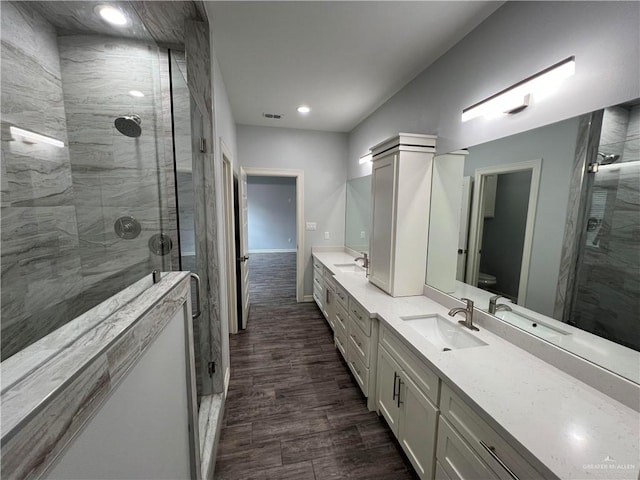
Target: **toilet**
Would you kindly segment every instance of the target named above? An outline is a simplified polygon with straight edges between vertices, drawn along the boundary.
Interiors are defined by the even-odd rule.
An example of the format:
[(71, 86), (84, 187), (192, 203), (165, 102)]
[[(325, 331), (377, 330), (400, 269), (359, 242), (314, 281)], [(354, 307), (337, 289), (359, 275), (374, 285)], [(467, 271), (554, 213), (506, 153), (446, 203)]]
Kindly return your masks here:
[(496, 277), (490, 274), (479, 272), (478, 278), (478, 282), (477, 286), (480, 288), (484, 289), (488, 289), (495, 286), (497, 282)]

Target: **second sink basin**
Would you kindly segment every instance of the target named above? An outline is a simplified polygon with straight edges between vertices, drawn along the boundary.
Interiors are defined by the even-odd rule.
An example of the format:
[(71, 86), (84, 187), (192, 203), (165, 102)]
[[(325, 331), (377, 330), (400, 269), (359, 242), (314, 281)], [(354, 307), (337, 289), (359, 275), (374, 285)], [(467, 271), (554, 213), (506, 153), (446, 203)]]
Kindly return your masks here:
[(347, 263), (345, 264), (334, 264), (334, 268), (335, 266), (340, 272), (355, 273), (359, 273), (364, 272), (364, 269), (358, 265), (354, 263)]
[(431, 343), (438, 349), (444, 351), (461, 349), (487, 345), (486, 343), (464, 330), (464, 327), (437, 314), (431, 314), (429, 315), (407, 316), (401, 318), (404, 322)]

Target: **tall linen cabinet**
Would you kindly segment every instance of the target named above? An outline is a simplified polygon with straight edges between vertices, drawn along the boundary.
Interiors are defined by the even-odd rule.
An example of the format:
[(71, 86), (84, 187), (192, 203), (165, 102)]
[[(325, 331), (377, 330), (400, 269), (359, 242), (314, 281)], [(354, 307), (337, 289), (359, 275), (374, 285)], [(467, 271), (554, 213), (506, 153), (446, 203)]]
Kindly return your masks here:
[(373, 147), (371, 226), (369, 281), (394, 297), (401, 296), (422, 295), (424, 286), (427, 252), (433, 160), (437, 136), (401, 133)]

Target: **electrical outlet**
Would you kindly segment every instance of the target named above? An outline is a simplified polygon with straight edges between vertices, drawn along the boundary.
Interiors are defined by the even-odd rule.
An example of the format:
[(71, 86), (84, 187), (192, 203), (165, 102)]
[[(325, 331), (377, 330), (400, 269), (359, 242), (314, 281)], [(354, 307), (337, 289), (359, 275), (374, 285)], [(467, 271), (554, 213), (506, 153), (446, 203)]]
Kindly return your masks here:
[(314, 231), (317, 229), (317, 225), (316, 222), (306, 222), (306, 230), (309, 231)]
[(324, 238), (325, 240), (329, 240), (330, 238), (330, 232), (326, 231), (324, 233)]
[(366, 235), (365, 231), (361, 231), (360, 234), (360, 238), (363, 239), (367, 236)]

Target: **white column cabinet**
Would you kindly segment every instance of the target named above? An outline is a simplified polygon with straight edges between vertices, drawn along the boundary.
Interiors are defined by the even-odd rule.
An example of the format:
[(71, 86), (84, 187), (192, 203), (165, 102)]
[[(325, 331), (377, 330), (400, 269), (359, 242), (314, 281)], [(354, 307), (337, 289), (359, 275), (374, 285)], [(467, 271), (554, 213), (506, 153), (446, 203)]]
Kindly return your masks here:
[(373, 147), (371, 224), (369, 281), (393, 296), (421, 295), (424, 285), (428, 236), (432, 168), (433, 156), (435, 152), (435, 136), (412, 134), (400, 134)]

